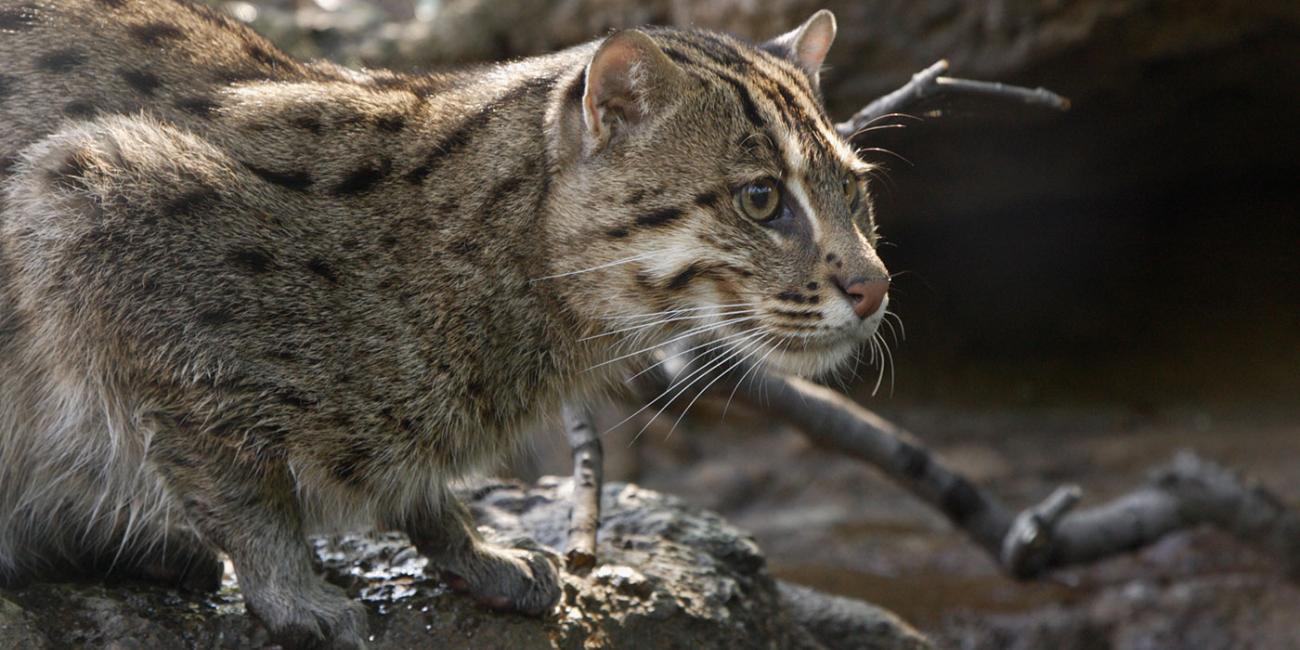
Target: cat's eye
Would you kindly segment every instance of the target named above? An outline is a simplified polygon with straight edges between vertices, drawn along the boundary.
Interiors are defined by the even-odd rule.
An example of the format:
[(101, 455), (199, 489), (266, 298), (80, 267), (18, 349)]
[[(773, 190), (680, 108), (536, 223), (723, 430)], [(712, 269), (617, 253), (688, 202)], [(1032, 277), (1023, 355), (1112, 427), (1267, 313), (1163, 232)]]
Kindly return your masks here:
[(779, 187), (773, 179), (767, 178), (744, 185), (737, 191), (736, 200), (739, 208), (743, 214), (750, 218), (761, 222), (769, 220), (777, 215), (781, 200)]
[(842, 180), (842, 190), (845, 198), (852, 209), (856, 209), (859, 191), (859, 185), (857, 179), (852, 176), (845, 176)]

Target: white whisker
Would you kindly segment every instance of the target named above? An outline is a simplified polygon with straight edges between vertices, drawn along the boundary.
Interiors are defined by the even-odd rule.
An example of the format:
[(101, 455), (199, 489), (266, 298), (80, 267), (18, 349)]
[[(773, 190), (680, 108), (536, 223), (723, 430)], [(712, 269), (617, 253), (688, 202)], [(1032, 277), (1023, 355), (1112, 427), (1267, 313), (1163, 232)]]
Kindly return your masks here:
[(704, 325), (693, 328), (684, 333), (654, 345), (601, 362), (588, 368), (587, 372), (625, 359), (649, 352), (677, 341), (695, 336), (730, 325), (756, 320), (758, 316), (747, 316)]
[(895, 112), (878, 116), (870, 120), (860, 127), (851, 135), (846, 139), (851, 140), (866, 129), (885, 119), (896, 118), (905, 118), (915, 120), (922, 123), (924, 120), (917, 116), (905, 113)]
[(529, 280), (530, 283), (545, 280), (571, 276), (603, 269), (636, 261), (648, 259), (661, 255), (663, 252), (652, 252), (639, 255), (583, 269), (534, 278)]
[[(856, 369), (862, 364), (859, 345), (852, 348), (852, 354), (853, 360), (850, 366), (850, 371), (853, 376), (853, 381), (856, 383), (861, 381), (861, 378)], [(848, 388), (845, 386), (845, 392), (848, 393)]]
[(864, 152), (876, 152), (891, 155), (897, 158), (910, 166), (915, 167), (914, 163), (897, 153), (880, 147), (865, 147), (854, 150), (859, 156)]
[(897, 323), (900, 330), (902, 340), (906, 340), (906, 332), (905, 327), (901, 318), (897, 313), (887, 310), (884, 315), (886, 319), (890, 316), (893, 316)]
[(588, 336), (579, 339), (579, 341), (586, 341), (651, 327), (668, 323), (728, 316), (736, 316), (757, 313), (759, 309), (747, 309), (745, 310), (726, 311), (714, 314), (705, 314), (662, 319)]
[[(716, 361), (707, 363), (689, 373), (684, 377), (674, 379), (664, 391), (637, 410), (606, 430), (607, 433), (623, 425), (650, 407), (688, 380), (709, 370)], [(656, 414), (633, 438), (633, 443), (663, 410), (662, 407)], [(676, 399), (676, 395), (665, 404), (666, 406)], [(760, 336), (762, 332), (756, 332), (751, 336)]]
[(879, 355), (878, 367), (879, 367), (877, 380), (872, 390), (872, 396), (876, 395), (882, 383), (884, 374), (884, 356), (877, 339), (874, 335), (869, 341), (873, 349), (873, 358)]
[(886, 360), (889, 367), (890, 383), (890, 396), (893, 397), (895, 386), (895, 365), (892, 356), (892, 352), (887, 344), (881, 336), (881, 344), (884, 350)]
[(699, 354), (706, 354), (716, 348), (724, 345), (727, 340), (740, 336), (751, 333), (757, 330), (758, 326), (751, 328), (716, 339), (711, 339), (705, 342), (675, 353), (662, 359), (634, 374), (627, 378), (624, 383), (630, 382), (645, 373), (675, 358), (703, 347), (710, 346), (708, 350)]
[(894, 327), (893, 323), (888, 319), (882, 317), (881, 323), (886, 326), (889, 330), (891, 335), (894, 339), (895, 343), (899, 341), (897, 331)]
[(868, 132), (879, 130), (902, 128), (906, 128), (907, 125), (894, 123), (895, 124), (886, 124), (861, 128), (854, 132), (850, 137), (851, 139)]
[(600, 317), (606, 320), (629, 320), (645, 318), (652, 318), (662, 316), (674, 316), (679, 314), (716, 309), (727, 309), (741, 307), (751, 307), (759, 305), (759, 302), (750, 301), (748, 302), (729, 303), (687, 308), (678, 308), (649, 313), (626, 315), (613, 315)]
[(771, 335), (765, 335), (756, 341), (757, 347), (751, 345), (749, 351), (742, 355), (724, 370), (718, 373), (716, 377), (707, 383), (699, 390), (694, 398), (688, 403), (670, 429), (665, 438), (670, 437), (690, 409), (708, 389), (730, 373), (752, 356), (763, 349)]
[(768, 351), (744, 373), (740, 377), (733, 388), (723, 409), (722, 417), (725, 418), (726, 413), (738, 389), (744, 381), (746, 376), (752, 375), (751, 379), (757, 376), (757, 371), (765, 360), (784, 342), (788, 341), (788, 338), (784, 338), (774, 343)]
[(736, 346), (730, 351), (718, 358), (709, 361), (700, 369), (692, 373), (688, 378), (695, 377), (682, 387), (658, 409), (656, 413), (633, 438), (634, 441), (678, 398), (690, 388), (701, 380), (708, 377), (710, 372), (754, 345), (761, 342), (763, 334), (755, 333), (755, 340), (748, 340), (741, 346)]

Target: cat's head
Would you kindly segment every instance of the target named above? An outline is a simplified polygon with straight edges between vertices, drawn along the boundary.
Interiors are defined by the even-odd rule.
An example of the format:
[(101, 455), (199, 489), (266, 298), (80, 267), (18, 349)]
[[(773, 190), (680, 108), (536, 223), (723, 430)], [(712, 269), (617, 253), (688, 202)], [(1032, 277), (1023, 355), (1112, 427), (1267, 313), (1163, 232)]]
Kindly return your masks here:
[(785, 371), (816, 375), (838, 366), (877, 332), (887, 307), (888, 273), (877, 254), (867, 178), (872, 169), (838, 133), (822, 107), (817, 75), (836, 32), (833, 15), (823, 10), (793, 31), (757, 47), (710, 32), (659, 29), (620, 31), (603, 40), (548, 119), (553, 157), (559, 161), (552, 190), (558, 217), (550, 229), (556, 245), (551, 273), (581, 295), (591, 318), (605, 329), (604, 344), (632, 338), (637, 349), (675, 338), (721, 341), (737, 359), (761, 359)]

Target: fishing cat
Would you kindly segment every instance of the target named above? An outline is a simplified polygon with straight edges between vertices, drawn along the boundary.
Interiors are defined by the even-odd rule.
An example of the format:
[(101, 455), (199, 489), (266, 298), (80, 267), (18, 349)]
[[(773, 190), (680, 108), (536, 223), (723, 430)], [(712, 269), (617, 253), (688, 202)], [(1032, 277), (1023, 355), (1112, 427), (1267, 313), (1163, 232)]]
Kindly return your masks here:
[(305, 534), (317, 530), (377, 527), (401, 530), (457, 585), (492, 606), (542, 615), (558, 602), (557, 568), (546, 554), (484, 543), (446, 482), (517, 447), (520, 430), (568, 397), (592, 394), (639, 356), (612, 364), (617, 339), (659, 343), (686, 336), (705, 337), (786, 371), (817, 374), (840, 364), (877, 329), (885, 310), (888, 275), (876, 254), (865, 164), (836, 132), (822, 106), (817, 78), (836, 26), (825, 10), (784, 36), (758, 46), (706, 31), (631, 28), (560, 53), (461, 72), (411, 75), (296, 61), (226, 15), (185, 0), (4, 1), (0, 7), (0, 442), (0, 584), (89, 571), (209, 586), (219, 573), (216, 550), (229, 554), (250, 611), (285, 643), (355, 649), (365, 644), (365, 611), (315, 574)]

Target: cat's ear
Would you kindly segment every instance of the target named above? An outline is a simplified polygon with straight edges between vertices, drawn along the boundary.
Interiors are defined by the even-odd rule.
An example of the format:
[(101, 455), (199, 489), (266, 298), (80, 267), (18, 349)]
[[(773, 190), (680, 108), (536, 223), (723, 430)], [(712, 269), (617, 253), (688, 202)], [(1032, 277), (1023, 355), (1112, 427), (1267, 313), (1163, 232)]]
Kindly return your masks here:
[(815, 86), (818, 82), (820, 71), (835, 37), (837, 29), (835, 17), (829, 10), (823, 9), (814, 14), (797, 28), (765, 43), (761, 47), (768, 52), (787, 58), (807, 74)]
[(582, 100), (584, 123), (595, 147), (599, 148), (622, 129), (634, 128), (668, 106), (679, 92), (686, 78), (684, 71), (672, 61), (648, 35), (638, 30), (623, 30), (610, 35), (597, 49), (586, 69), (584, 94)]

